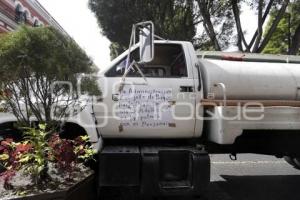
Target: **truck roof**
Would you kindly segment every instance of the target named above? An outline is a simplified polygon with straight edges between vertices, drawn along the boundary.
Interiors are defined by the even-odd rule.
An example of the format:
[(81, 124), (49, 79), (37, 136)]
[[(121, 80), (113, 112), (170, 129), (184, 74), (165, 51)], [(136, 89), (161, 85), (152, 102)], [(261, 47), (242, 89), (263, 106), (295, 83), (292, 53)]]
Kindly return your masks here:
[(228, 52), (208, 51), (197, 51), (196, 53), (198, 58), (201, 59), (209, 59), (224, 60), (237, 61), (256, 62), (287, 63), (296, 63), (300, 64), (300, 56), (290, 55), (284, 55), (264, 54), (253, 53), (233, 52)]

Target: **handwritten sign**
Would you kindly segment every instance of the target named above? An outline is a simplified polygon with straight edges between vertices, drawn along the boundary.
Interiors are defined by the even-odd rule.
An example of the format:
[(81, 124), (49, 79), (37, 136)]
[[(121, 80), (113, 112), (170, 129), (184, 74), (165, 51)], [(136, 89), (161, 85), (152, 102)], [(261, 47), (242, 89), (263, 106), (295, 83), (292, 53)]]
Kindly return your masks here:
[(118, 107), (117, 116), (120, 118), (122, 127), (142, 127), (147, 128), (164, 127), (168, 127), (172, 124), (174, 124), (172, 119), (170, 102), (172, 98), (172, 88), (153, 88), (153, 87), (138, 85), (140, 86), (125, 85), (120, 94), (119, 104)]

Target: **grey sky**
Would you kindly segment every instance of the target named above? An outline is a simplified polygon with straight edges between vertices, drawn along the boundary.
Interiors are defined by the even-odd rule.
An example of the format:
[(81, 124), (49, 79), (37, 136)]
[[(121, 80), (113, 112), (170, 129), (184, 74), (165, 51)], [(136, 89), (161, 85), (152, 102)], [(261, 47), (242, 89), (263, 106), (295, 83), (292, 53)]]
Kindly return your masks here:
[[(60, 24), (76, 41), (87, 53), (94, 61), (95, 64), (100, 68), (101, 68), (109, 64), (110, 60), (109, 51), (109, 46), (110, 42), (104, 37), (100, 33), (100, 29), (98, 25), (95, 17), (93, 13), (89, 10), (88, 5), (88, 0), (38, 0)], [(253, 12), (247, 8), (243, 6), (243, 13), (241, 19), (243, 27), (247, 32), (246, 39), (250, 40), (250, 39), (256, 28), (256, 19)], [(230, 48), (230, 50), (235, 50), (234, 48)]]
[(110, 60), (109, 53), (109, 46), (110, 42), (104, 37), (100, 33), (100, 29), (98, 26), (96, 19), (93, 14), (88, 8), (88, 0), (38, 0), (45, 8), (76, 41), (87, 53), (94, 61), (97, 66), (101, 68), (108, 64)]

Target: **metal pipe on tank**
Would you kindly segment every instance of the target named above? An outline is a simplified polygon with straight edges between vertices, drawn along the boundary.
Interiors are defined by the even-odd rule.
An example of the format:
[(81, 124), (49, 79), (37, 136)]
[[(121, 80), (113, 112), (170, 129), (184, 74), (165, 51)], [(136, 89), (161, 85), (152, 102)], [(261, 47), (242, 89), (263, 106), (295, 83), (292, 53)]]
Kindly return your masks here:
[(226, 103), (227, 99), (226, 94), (226, 87), (224, 83), (217, 83), (213, 85), (215, 86), (213, 87), (220, 87), (222, 90), (223, 97), (223, 101), (224, 105), (222, 106), (226, 107)]
[(257, 62), (278, 63), (287, 63), (300, 64), (300, 56), (290, 55), (280, 55), (260, 54), (251, 53), (233, 52), (224, 52), (204, 51), (205, 52), (198, 51), (196, 56), (200, 59), (208, 59), (223, 60), (234, 61), (253, 62)]

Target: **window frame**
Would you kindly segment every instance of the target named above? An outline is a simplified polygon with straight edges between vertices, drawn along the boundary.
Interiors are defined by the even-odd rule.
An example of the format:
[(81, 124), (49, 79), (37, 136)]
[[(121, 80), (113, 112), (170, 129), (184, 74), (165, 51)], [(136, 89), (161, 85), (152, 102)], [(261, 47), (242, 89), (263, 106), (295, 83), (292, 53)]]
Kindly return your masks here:
[(15, 19), (18, 24), (21, 24), (25, 21), (23, 20), (24, 16), (23, 17), (24, 13), (22, 10), (22, 6), (19, 4), (18, 4), (15, 9)]
[[(178, 46), (180, 49), (184, 58), (185, 67), (186, 69), (186, 74), (183, 76), (165, 76), (161, 77), (157, 76), (146, 76), (146, 78), (183, 78), (187, 78), (191, 75), (189, 75), (188, 61), (186, 57), (187, 56), (185, 50), (184, 45), (180, 43), (155, 43), (155, 45), (162, 46), (166, 45), (170, 46), (171, 45)], [(126, 54), (121, 58), (120, 57), (119, 61), (109, 68), (104, 74), (105, 77), (114, 78), (118, 78), (122, 77), (123, 74), (119, 75), (111, 76), (113, 75), (109, 74), (111, 70), (112, 70), (122, 63), (126, 59), (128, 54)], [(137, 47), (131, 50), (130, 55), (131, 53), (131, 56), (134, 51), (138, 51), (139, 47), (138, 45)], [(141, 78), (141, 76), (127, 76), (127, 78)], [(159, 68), (161, 67), (156, 67)], [(169, 67), (171, 67), (170, 65)], [(149, 68), (151, 68), (150, 66)]]

